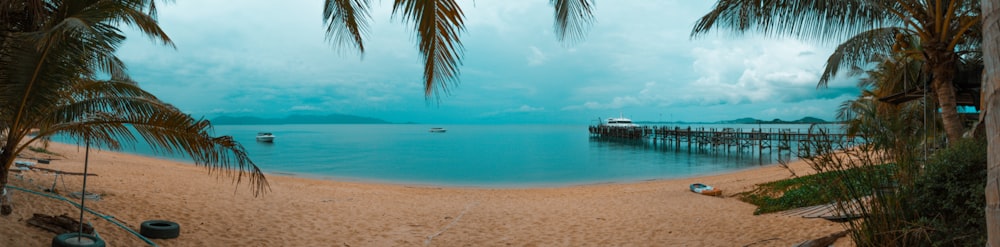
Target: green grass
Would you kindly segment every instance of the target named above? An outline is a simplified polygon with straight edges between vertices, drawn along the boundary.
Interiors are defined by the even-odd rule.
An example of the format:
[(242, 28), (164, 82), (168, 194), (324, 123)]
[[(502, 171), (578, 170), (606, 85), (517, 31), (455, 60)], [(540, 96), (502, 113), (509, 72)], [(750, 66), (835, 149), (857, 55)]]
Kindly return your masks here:
[[(831, 188), (830, 184), (841, 184), (840, 181), (846, 180), (859, 182), (871, 177), (867, 174), (887, 174), (890, 165), (883, 165), (876, 168), (873, 172), (856, 168), (840, 171), (834, 171), (776, 181), (757, 185), (755, 189), (747, 192), (739, 193), (738, 198), (743, 201), (758, 206), (754, 213), (755, 215), (775, 212), (802, 207), (831, 203), (835, 197), (831, 194), (840, 190), (836, 188)], [(866, 186), (855, 186), (855, 188), (866, 188)], [(834, 183), (831, 181), (839, 181)]]
[(54, 155), (58, 155), (59, 154), (50, 151), (42, 147), (36, 147), (30, 146), (27, 148), (31, 151), (39, 153)]

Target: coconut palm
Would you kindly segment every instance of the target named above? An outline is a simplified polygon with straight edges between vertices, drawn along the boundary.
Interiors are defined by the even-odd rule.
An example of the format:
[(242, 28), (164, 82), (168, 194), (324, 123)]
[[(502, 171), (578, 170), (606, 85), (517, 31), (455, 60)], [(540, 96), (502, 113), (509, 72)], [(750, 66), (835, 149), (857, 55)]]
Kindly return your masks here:
[[(926, 77), (920, 69), (922, 63), (907, 56), (898, 56), (894, 57), (876, 57), (874, 63), (875, 68), (867, 70), (856, 68), (852, 69), (851, 74), (866, 74), (858, 83), (858, 87), (862, 88), (862, 92), (857, 99), (844, 102), (839, 109), (837, 118), (845, 123), (846, 134), (854, 135), (867, 136), (872, 143), (882, 149), (890, 149), (900, 145), (892, 145), (898, 141), (908, 141), (922, 135), (925, 111), (921, 110), (924, 104), (923, 100), (911, 101), (900, 104), (894, 104), (881, 101), (882, 98), (915, 86), (925, 81)], [(898, 150), (904, 152), (909, 152), (914, 150)]]
[[(841, 0), (835, 1), (813, 0), (802, 1), (796, 0), (719, 0), (712, 10), (698, 21), (692, 31), (693, 36), (703, 34), (715, 28), (725, 28), (738, 33), (757, 31), (774, 36), (793, 36), (834, 42), (845, 40), (828, 59), (826, 68), (818, 84), (823, 87), (837, 74), (841, 66), (857, 66), (867, 62), (867, 58), (876, 54), (887, 54), (894, 51), (912, 54), (924, 61), (924, 70), (932, 76), (931, 88), (934, 92), (941, 110), (944, 128), (950, 141), (955, 142), (962, 136), (964, 127), (958, 114), (953, 83), (958, 62), (964, 51), (977, 51), (980, 20), (980, 0), (927, 1), (923, 0)], [(915, 44), (904, 38), (910, 36), (919, 38), (919, 42)]]
[(988, 174), (986, 190), (987, 203), (986, 208), (986, 215), (988, 238), (988, 246), (1000, 246), (1000, 112), (996, 109), (1000, 109), (1000, 0), (982, 0), (982, 11), (984, 18), (984, 46), (984, 60), (987, 75), (983, 83), (984, 107), (984, 116), (988, 141)]
[[(97, 0), (39, 1), (3, 1), (0, 5), (0, 17), (3, 21), (0, 33), (0, 152), (0, 186), (6, 186), (10, 168), (17, 154), (32, 144), (56, 134), (63, 134), (99, 146), (115, 149), (136, 142), (136, 133), (161, 152), (185, 152), (199, 165), (207, 166), (211, 172), (232, 176), (238, 182), (248, 178), (255, 194), (266, 190), (267, 184), (262, 173), (248, 157), (242, 146), (227, 136), (213, 138), (209, 121), (195, 119), (144, 91), (127, 77), (124, 65), (114, 54), (125, 37), (117, 25), (124, 24), (134, 26), (155, 40), (171, 45), (170, 39), (159, 27), (155, 19), (155, 6), (151, 0)], [(99, 74), (112, 78), (108, 80), (98, 80)], [(29, 132), (36, 129), (37, 135), (29, 136)], [(8, 209), (7, 202), (0, 201)]]
[[(464, 29), (464, 14), (455, 0), (393, 0), (393, 15), (401, 14), (403, 20), (412, 23), (417, 34), (418, 49), (422, 56), (425, 64), (423, 80), (425, 97), (438, 96), (442, 92), (447, 93), (449, 85), (457, 84), (463, 48), (459, 35)], [(327, 39), (340, 46), (353, 46), (361, 52), (365, 52), (364, 39), (368, 28), (370, 4), (368, 0), (325, 0), (324, 9), (324, 22), (327, 27)], [(577, 40), (583, 37), (583, 33), (594, 20), (592, 13), (592, 0), (549, 0), (555, 11), (555, 29), (559, 40)]]

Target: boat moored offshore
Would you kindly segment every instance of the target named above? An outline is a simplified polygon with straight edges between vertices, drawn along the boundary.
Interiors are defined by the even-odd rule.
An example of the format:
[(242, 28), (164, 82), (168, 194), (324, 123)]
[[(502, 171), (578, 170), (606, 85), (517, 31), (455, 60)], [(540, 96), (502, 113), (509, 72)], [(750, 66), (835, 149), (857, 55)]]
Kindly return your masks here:
[(256, 137), (256, 140), (260, 142), (273, 142), (273, 141), (275, 137), (272, 133), (268, 132), (259, 132)]

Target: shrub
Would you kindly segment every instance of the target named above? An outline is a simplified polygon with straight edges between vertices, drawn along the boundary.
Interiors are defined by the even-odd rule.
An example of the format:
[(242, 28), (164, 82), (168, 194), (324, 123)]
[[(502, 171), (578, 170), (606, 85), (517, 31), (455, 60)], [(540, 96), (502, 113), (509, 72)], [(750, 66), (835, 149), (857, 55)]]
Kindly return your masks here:
[(926, 228), (932, 246), (984, 246), (986, 241), (985, 202), (984, 190), (987, 176), (987, 142), (981, 139), (965, 139), (935, 154), (925, 166), (923, 174), (915, 181), (912, 207), (920, 216), (915, 225)]

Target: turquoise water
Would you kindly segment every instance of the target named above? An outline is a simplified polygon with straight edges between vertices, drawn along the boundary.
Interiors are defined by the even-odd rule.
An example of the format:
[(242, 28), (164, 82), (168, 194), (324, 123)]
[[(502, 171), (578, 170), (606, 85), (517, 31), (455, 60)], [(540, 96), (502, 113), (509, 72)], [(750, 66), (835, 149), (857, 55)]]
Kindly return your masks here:
[[(622, 182), (698, 176), (734, 171), (776, 163), (779, 156), (765, 152), (761, 158), (754, 152), (715, 152), (695, 150), (674, 150), (672, 146), (656, 145), (648, 141), (631, 141), (591, 138), (585, 125), (428, 125), (406, 124), (356, 125), (329, 125), (233, 125), (215, 126), (215, 134), (232, 136), (244, 145), (253, 161), (267, 173), (288, 173), (302, 176), (343, 180), (451, 186), (498, 187), (530, 187)], [(273, 143), (255, 142), (255, 134), (262, 131), (273, 132), (277, 137)], [(154, 156), (154, 152), (141, 145), (124, 151)], [(756, 128), (758, 125), (708, 125), (709, 128)], [(447, 133), (429, 133), (431, 127), (447, 128)], [(800, 125), (777, 125), (771, 127), (786, 128), (808, 128)]]

